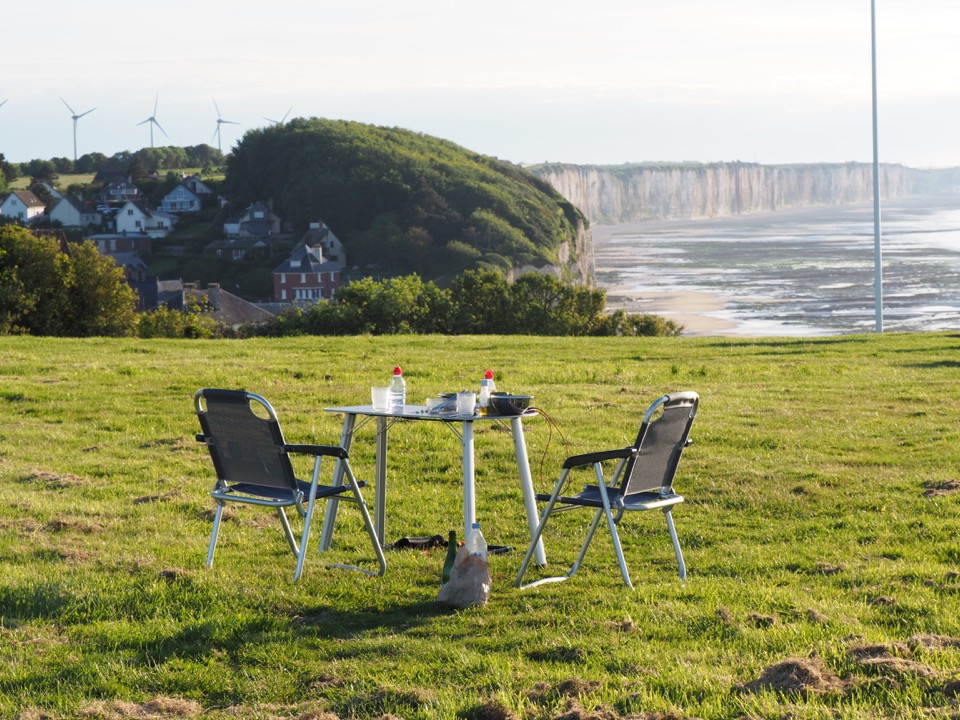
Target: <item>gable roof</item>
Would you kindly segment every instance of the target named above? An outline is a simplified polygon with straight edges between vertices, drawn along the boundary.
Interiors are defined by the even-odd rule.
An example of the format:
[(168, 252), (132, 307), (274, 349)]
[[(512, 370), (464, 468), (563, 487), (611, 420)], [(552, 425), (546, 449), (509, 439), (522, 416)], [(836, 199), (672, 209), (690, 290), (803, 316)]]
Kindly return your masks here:
[(273, 274), (290, 273), (311, 273), (341, 271), (341, 264), (330, 262), (325, 260), (319, 247), (311, 247), (300, 244), (282, 264), (273, 270)]
[(17, 197), (26, 207), (45, 207), (43, 202), (34, 192), (27, 190), (15, 190), (7, 196), (8, 198), (12, 195)]

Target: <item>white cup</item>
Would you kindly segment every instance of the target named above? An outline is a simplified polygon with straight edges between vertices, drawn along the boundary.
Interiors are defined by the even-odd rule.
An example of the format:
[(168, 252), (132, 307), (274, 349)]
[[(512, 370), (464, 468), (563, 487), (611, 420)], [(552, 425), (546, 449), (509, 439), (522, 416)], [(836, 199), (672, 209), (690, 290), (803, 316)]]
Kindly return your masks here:
[(389, 393), (389, 387), (371, 387), (371, 394), (372, 406), (375, 411), (385, 411), (388, 409)]
[(473, 415), (474, 413), (476, 402), (476, 393), (471, 391), (462, 391), (457, 393), (457, 415)]

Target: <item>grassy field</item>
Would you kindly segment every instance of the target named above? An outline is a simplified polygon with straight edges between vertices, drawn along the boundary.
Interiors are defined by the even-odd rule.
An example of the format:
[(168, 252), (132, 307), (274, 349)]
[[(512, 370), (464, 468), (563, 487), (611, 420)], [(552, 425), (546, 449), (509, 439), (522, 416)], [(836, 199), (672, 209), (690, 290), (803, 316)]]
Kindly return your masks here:
[[(802, 339), (567, 339), (524, 337), (419, 337), (206, 341), (0, 339), (0, 718), (443, 718), (508, 719), (955, 718), (960, 690), (960, 424), (960, 334), (913, 334)], [(302, 582), (291, 584), (294, 564), (273, 516), (243, 507), (225, 523), (214, 569), (203, 566), (211, 519), (213, 472), (192, 411), (192, 393), (201, 386), (241, 387), (264, 394), (279, 410), (289, 442), (337, 442), (341, 420), (323, 407), (368, 402), (370, 385), (385, 383), (394, 363), (403, 365), (411, 400), (477, 385), (487, 366), (497, 371), (498, 389), (531, 393), (549, 418), (524, 423), (535, 484), (547, 491), (568, 454), (629, 445), (643, 409), (662, 392), (689, 389), (701, 392), (701, 410), (675, 486), (688, 500), (673, 512), (690, 573), (681, 583), (661, 515), (630, 515), (621, 531), (637, 590), (621, 585), (608, 537), (598, 536), (581, 572), (569, 581), (522, 592), (511, 587), (526, 535), (509, 434), (485, 426), (477, 432), (478, 515), (489, 541), (517, 546), (517, 552), (491, 558), (494, 585), (487, 606), (456, 612), (435, 604), (443, 552), (389, 551), (386, 577), (373, 578), (326, 567), (324, 560), (371, 561), (356, 511), (344, 507), (330, 555), (310, 554)], [(436, 424), (411, 423), (391, 429), (388, 537), (443, 534), (461, 524), (459, 441)], [(560, 516), (544, 538), (553, 570), (571, 561), (583, 515)], [(369, 425), (357, 432), (352, 459), (361, 479), (373, 479), (373, 431)]]

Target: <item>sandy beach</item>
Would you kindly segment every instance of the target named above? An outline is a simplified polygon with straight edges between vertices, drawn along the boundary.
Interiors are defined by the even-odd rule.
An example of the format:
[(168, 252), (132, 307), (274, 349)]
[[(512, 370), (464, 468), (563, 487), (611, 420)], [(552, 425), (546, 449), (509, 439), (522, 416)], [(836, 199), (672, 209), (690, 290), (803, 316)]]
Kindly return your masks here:
[(607, 306), (612, 309), (623, 309), (632, 313), (647, 313), (659, 315), (683, 326), (682, 336), (704, 336), (729, 334), (737, 328), (737, 323), (715, 316), (726, 308), (726, 300), (717, 293), (697, 291), (639, 292), (620, 287), (607, 287)]

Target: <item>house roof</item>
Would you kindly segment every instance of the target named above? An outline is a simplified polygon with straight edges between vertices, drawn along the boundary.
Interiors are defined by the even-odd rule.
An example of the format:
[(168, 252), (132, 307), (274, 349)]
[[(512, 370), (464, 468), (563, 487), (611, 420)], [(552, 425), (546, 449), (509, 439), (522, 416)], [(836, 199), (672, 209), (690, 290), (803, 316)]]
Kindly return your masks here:
[(341, 271), (341, 264), (327, 261), (323, 257), (319, 247), (310, 247), (300, 244), (282, 264), (273, 270), (273, 274), (286, 273), (311, 273)]
[(100, 215), (92, 203), (70, 196), (64, 196), (54, 206), (55, 209), (61, 202), (67, 202), (80, 213), (83, 214)]
[(266, 322), (274, 318), (273, 314), (216, 286), (210, 286), (204, 290), (185, 286), (184, 293), (196, 297), (205, 296), (213, 309), (204, 312), (204, 314), (225, 325), (232, 327), (247, 323), (259, 323)]
[(14, 195), (27, 207), (45, 207), (43, 202), (34, 192), (27, 190), (18, 190), (13, 192), (9, 195)]

